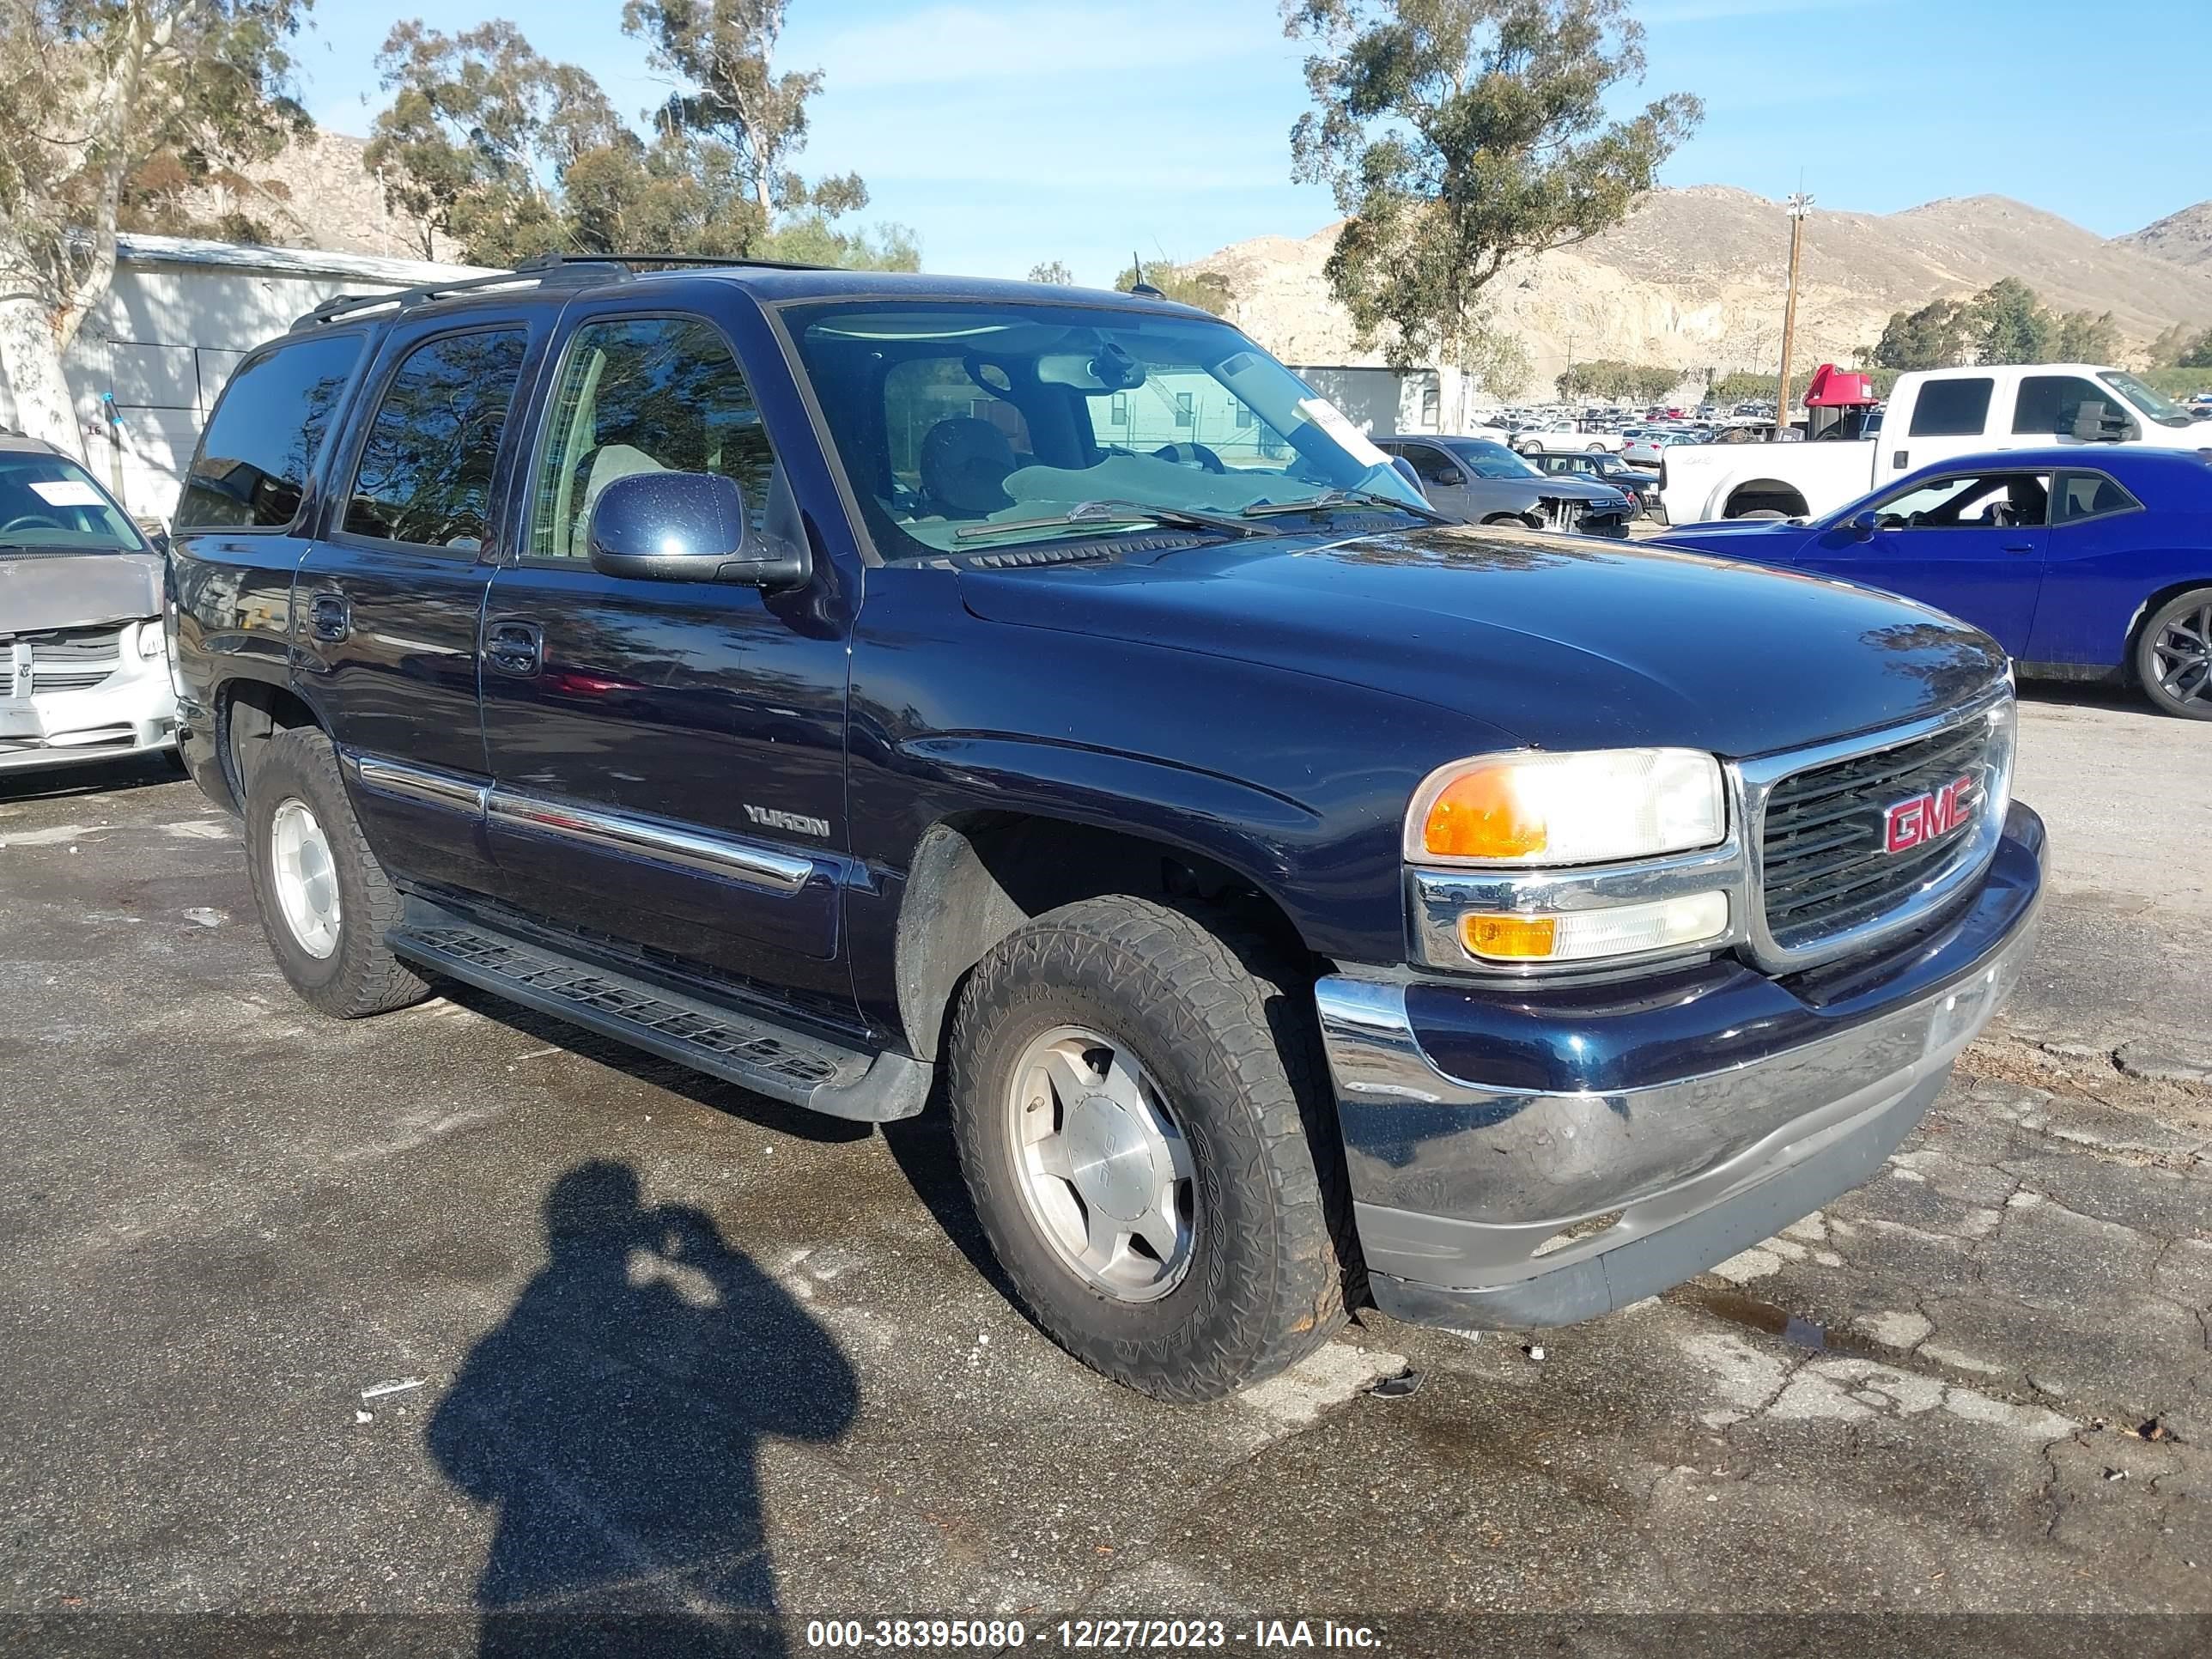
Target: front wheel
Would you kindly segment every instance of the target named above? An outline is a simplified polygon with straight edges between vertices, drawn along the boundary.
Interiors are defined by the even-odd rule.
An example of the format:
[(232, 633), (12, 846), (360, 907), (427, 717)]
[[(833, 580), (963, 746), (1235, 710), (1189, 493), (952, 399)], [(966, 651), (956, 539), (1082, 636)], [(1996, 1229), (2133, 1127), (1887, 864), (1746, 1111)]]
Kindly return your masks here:
[(2185, 718), (2212, 720), (2212, 588), (2199, 588), (2176, 597), (2151, 616), (2142, 628), (2136, 653), (2136, 677), (2151, 702), (2163, 712)]
[(1250, 969), (1224, 939), (1182, 913), (1133, 896), (1109, 896), (1062, 907), (1018, 929), (978, 963), (963, 994), (951, 1039), (951, 1116), (963, 1173), (983, 1226), (1019, 1297), (1039, 1326), (1073, 1355), (1111, 1378), (1157, 1398), (1187, 1402), (1218, 1399), (1284, 1369), (1322, 1345), (1342, 1319), (1344, 1280), (1328, 1200), (1340, 1172), (1310, 1010)]

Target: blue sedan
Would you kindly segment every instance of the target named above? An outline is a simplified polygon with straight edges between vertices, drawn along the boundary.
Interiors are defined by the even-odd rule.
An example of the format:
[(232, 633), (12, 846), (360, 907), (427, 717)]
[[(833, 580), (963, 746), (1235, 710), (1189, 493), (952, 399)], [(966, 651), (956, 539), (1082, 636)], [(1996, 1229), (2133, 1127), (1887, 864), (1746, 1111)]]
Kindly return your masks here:
[(2163, 711), (2212, 720), (2212, 452), (2078, 445), (1959, 457), (1929, 466), (1817, 520), (1737, 520), (1676, 526), (1656, 544), (1818, 573), (1903, 594), (1968, 620), (1996, 638), (2026, 676), (2136, 681)]

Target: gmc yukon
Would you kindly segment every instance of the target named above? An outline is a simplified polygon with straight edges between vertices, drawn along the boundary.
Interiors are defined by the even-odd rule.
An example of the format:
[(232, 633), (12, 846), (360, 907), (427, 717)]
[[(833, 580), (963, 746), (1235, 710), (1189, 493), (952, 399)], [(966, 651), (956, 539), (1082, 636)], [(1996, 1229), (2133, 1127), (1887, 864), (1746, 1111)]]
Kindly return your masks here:
[(1534, 1327), (1591, 1318), (1700, 1272), (1867, 1177), (1910, 1131), (2021, 968), (2040, 888), (2040, 822), (2010, 799), (2014, 698), (2003, 653), (1964, 623), (1846, 585), (1582, 538), (1447, 525), (1343, 416), (1224, 321), (1151, 297), (927, 276), (571, 258), (468, 285), (328, 304), (240, 364), (211, 416), (184, 493), (167, 574), (185, 758), (206, 793), (238, 812), (269, 946), (302, 999), (334, 1017), (374, 1015), (458, 980), (804, 1108), (879, 1122), (944, 1103), (981, 1224), (1036, 1323), (1100, 1371), (1166, 1399), (1218, 1398), (1310, 1352), (1363, 1297), (1411, 1321)]

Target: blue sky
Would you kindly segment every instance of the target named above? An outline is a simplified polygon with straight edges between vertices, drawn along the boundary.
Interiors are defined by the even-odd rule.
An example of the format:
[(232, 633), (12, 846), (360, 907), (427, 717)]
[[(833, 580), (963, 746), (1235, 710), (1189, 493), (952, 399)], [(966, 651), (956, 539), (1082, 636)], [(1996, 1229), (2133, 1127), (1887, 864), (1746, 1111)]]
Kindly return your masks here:
[[(780, 63), (826, 73), (802, 172), (860, 171), (874, 195), (868, 216), (914, 227), (927, 269), (1018, 276), (1036, 261), (1063, 258), (1083, 282), (1108, 281), (1130, 250), (1185, 259), (1256, 234), (1307, 234), (1336, 216), (1326, 191), (1290, 182), (1286, 132), (1305, 106), (1298, 46), (1282, 38), (1275, 0), (791, 0)], [(2212, 63), (2212, 0), (1632, 0), (1649, 32), (1646, 93), (1692, 90), (1706, 100), (1706, 124), (1666, 168), (1667, 184), (1724, 183), (1778, 197), (1802, 183), (1824, 206), (1887, 212), (1947, 195), (2008, 194), (2114, 235), (2212, 194), (2212, 107), (2187, 90), (2204, 79), (2163, 67)], [(665, 94), (640, 45), (620, 33), (620, 0), (569, 0), (556, 8), (430, 0), (417, 6), (320, 0), (300, 53), (309, 107), (325, 126), (364, 137), (381, 101), (373, 58), (395, 15), (452, 31), (496, 15), (513, 18), (543, 53), (590, 67), (621, 110), (635, 114)]]

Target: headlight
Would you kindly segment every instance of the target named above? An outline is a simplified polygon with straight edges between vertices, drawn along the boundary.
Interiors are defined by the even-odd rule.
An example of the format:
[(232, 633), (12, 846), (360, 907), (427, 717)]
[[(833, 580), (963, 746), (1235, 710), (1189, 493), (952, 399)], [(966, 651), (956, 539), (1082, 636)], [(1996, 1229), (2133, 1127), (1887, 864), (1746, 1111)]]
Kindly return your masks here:
[(1555, 866), (1638, 859), (1717, 845), (1726, 834), (1725, 794), (1720, 766), (1710, 753), (1677, 749), (1631, 749), (1579, 753), (1520, 753), (1455, 763), (1430, 775), (1413, 799), (1405, 829), (1405, 854), (1410, 862)]
[(162, 623), (159, 621), (146, 621), (138, 625), (137, 647), (141, 658), (149, 660), (159, 659), (166, 654), (166, 646)]

